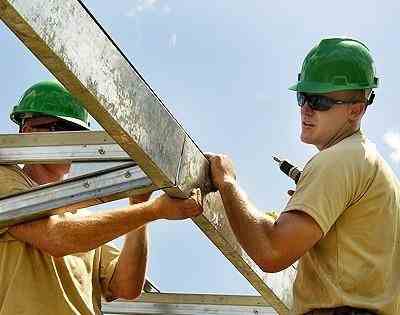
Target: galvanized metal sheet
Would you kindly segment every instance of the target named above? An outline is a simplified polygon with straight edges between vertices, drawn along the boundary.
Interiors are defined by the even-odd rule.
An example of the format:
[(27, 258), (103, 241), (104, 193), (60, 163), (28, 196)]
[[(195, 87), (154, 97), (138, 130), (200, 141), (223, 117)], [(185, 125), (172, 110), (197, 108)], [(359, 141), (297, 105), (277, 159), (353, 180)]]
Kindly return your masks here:
[(77, 145), (94, 145), (117, 144), (105, 131), (74, 131), (72, 132), (51, 132), (29, 133), (7, 134), (0, 134), (0, 148), (8, 148), (31, 147), (44, 146)]
[(113, 144), (107, 144), (103, 145), (74, 145), (68, 146), (62, 145), (56, 146), (16, 147), (0, 147), (0, 164), (40, 164), (73, 162), (108, 161), (132, 161), (128, 154), (117, 145)]
[(103, 301), (102, 306), (102, 311), (106, 314), (130, 314), (134, 315), (151, 314), (175, 314), (190, 315), (209, 314), (231, 315), (235, 314), (250, 315), (258, 314), (271, 315), (276, 313), (271, 306), (265, 303), (261, 297), (253, 296), (227, 295), (195, 294), (156, 293), (144, 293), (137, 299), (134, 302), (120, 299), (109, 303)]
[(132, 166), (133, 162), (131, 165), (125, 165), (109, 170), (103, 171), (98, 174), (92, 174), (57, 183), (36, 188), (29, 191), (6, 197), (0, 198), (0, 228), (48, 216), (54, 214), (69, 211), (119, 199), (124, 198), (130, 195), (139, 195), (148, 192), (153, 191), (157, 189), (146, 175), (142, 172), (138, 166)]
[(162, 187), (174, 185), (185, 136), (184, 131), (133, 67), (80, 3), (74, 0), (0, 0), (0, 17), (8, 26), (38, 58), (74, 95), (80, 99), (91, 114), (103, 127), (143, 169), (156, 185)]
[[(233, 295), (211, 294), (202, 294), (180, 293), (143, 293), (134, 301), (137, 302), (153, 303), (168, 304), (188, 304), (211, 305), (219, 305), (242, 306), (259, 306), (266, 307), (270, 306), (261, 296), (249, 295)], [(116, 301), (127, 302), (121, 299)]]
[(137, 302), (133, 303), (125, 302), (111, 302), (103, 305), (102, 310), (105, 315), (123, 314), (130, 315), (171, 315), (256, 315), (273, 315), (277, 313), (270, 307), (244, 306), (214, 305), (179, 304), (165, 304), (147, 303)]
[(180, 191), (188, 193), (191, 189), (196, 188), (201, 188), (202, 192), (207, 192), (211, 191), (211, 187), (209, 163), (203, 154), (189, 136), (187, 136), (184, 143), (178, 176), (177, 177), (177, 187)]

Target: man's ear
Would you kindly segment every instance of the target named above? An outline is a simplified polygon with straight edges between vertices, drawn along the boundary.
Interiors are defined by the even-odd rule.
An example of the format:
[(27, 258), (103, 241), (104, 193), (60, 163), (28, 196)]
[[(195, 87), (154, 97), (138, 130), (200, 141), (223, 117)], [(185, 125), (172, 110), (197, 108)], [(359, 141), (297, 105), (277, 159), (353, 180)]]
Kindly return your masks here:
[(361, 119), (365, 112), (366, 106), (366, 104), (362, 102), (358, 102), (353, 104), (348, 107), (349, 113), (349, 120), (352, 121), (356, 121)]

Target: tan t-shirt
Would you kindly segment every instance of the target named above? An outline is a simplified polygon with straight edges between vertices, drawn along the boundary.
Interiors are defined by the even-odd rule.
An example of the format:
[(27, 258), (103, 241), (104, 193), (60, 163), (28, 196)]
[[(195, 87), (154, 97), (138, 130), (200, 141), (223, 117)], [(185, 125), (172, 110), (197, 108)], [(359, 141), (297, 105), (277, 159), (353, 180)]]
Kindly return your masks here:
[(377, 152), (374, 146), (359, 132), (330, 148), (320, 152), (311, 159), (305, 167), (297, 186), (295, 193), (289, 201), (285, 211), (300, 210), (310, 215), (320, 226), (324, 234), (323, 238), (299, 260), (298, 272), (294, 285), (294, 302), (292, 314), (302, 314), (313, 309), (324, 308), (346, 305), (374, 310), (381, 315), (391, 315), (400, 314), (400, 228), (399, 224), (400, 190), (399, 182), (391, 169)]
[[(4, 229), (0, 229), (0, 315), (8, 315), (13, 314), (28, 315), (86, 315), (101, 314), (101, 294), (108, 300), (113, 299), (108, 289), (117, 261), (119, 253), (118, 249), (108, 245), (104, 245), (92, 251), (65, 256), (61, 258), (55, 258), (38, 250), (30, 245), (15, 239)], [(32, 184), (15, 166), (8, 166), (0, 165), (0, 197), (30, 189)], [(85, 212), (78, 212), (77, 214), (65, 213), (64, 216), (85, 215)]]

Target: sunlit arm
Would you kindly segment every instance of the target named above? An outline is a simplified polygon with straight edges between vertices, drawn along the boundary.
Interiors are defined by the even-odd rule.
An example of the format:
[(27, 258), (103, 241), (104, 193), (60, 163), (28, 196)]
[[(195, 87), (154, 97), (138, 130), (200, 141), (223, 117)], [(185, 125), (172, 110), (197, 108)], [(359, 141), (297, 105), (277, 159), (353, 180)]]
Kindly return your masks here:
[(317, 223), (308, 215), (301, 211), (292, 211), (281, 214), (279, 218), (275, 221), (270, 218), (259, 211), (252, 205), (247, 196), (241, 189), (236, 181), (232, 179), (221, 184), (219, 188), (229, 222), (238, 241), (243, 248), (247, 253), (264, 272), (277, 272), (288, 267), (299, 258), (317, 242), (322, 238), (322, 232)]
[(115, 298), (116, 297), (127, 299), (135, 299), (141, 294), (145, 279), (148, 256), (148, 246), (147, 227), (143, 226), (136, 230), (128, 233), (125, 237), (125, 241), (110, 285), (110, 290)]
[(9, 229), (9, 233), (17, 239), (30, 244), (35, 247), (55, 257), (60, 257), (79, 252), (86, 252), (140, 227), (147, 223), (160, 218), (159, 213), (153, 206), (150, 201), (117, 209), (111, 210), (89, 215), (74, 215), (68, 216), (58, 215), (54, 215), (47, 218), (14, 226)]
[[(119, 257), (110, 286), (110, 290), (114, 297), (129, 299), (135, 299), (141, 294), (145, 279), (148, 257), (148, 227), (145, 225), (137, 229), (126, 234), (124, 244)], [(131, 197), (129, 200), (131, 205), (147, 201), (151, 194), (135, 197)]]

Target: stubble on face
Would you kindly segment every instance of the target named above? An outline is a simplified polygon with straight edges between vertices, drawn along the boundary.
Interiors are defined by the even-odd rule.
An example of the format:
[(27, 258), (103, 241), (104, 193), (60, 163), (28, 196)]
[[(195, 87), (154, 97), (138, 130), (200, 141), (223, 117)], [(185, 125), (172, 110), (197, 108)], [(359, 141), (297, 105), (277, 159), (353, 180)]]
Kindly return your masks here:
[[(348, 104), (339, 105), (335, 105), (327, 111), (318, 111), (312, 110), (307, 104), (301, 108), (301, 133), (300, 138), (302, 142), (314, 145), (320, 150), (324, 148), (332, 139), (341, 137), (341, 134), (346, 135), (351, 127), (349, 123), (349, 110)], [(335, 100), (351, 101), (359, 100), (363, 92), (357, 91), (339, 91), (341, 92), (336, 92), (321, 94)]]

